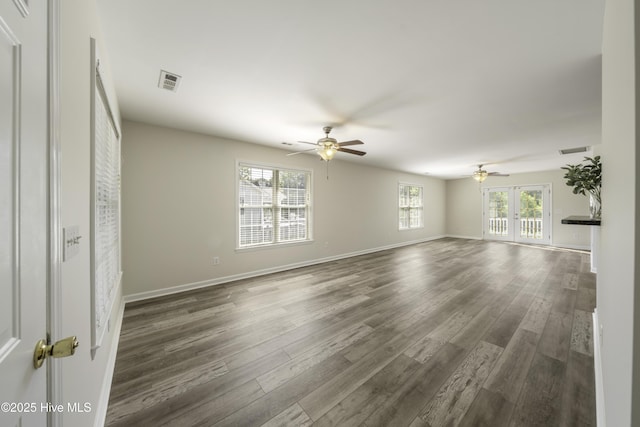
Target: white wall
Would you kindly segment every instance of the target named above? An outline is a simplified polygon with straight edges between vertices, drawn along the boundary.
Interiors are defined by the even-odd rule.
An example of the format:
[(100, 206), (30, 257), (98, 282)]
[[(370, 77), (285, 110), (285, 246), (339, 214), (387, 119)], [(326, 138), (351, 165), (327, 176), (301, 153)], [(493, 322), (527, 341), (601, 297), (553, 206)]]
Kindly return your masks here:
[[(590, 245), (590, 227), (577, 225), (569, 225), (561, 224), (562, 218), (572, 215), (589, 215), (589, 204), (587, 196), (573, 195), (571, 187), (566, 186), (563, 176), (565, 171), (559, 169), (555, 171), (515, 174), (508, 177), (488, 177), (481, 187), (493, 187), (534, 184), (551, 184), (552, 190), (552, 245), (563, 247), (589, 249)], [(477, 182), (469, 177), (464, 179), (450, 180), (446, 182), (446, 231), (448, 235), (475, 238), (482, 238), (482, 196), (480, 188)]]
[[(247, 143), (138, 123), (125, 121), (123, 125), (123, 261), (125, 294), (138, 298), (165, 292), (168, 288), (208, 281), (221, 281), (231, 277), (408, 242), (422, 240), (443, 235), (445, 230), (444, 203), (444, 180), (369, 167), (335, 159), (329, 165), (329, 180), (326, 179), (326, 164), (313, 155), (286, 156), (286, 151)], [(313, 205), (314, 243), (236, 252), (236, 164), (239, 160), (313, 170)], [(411, 231), (398, 231), (398, 181), (423, 184), (425, 196), (425, 228)], [(212, 265), (213, 256), (220, 256), (220, 265)]]
[[(61, 226), (79, 225), (82, 237), (79, 255), (62, 264), (62, 310), (60, 314), (62, 325), (62, 336), (77, 335), (80, 345), (75, 355), (60, 361), (62, 369), (62, 403), (74, 402), (91, 403), (92, 412), (80, 414), (62, 414), (64, 427), (86, 427), (100, 423), (101, 411), (107, 408), (99, 406), (109, 397), (104, 392), (104, 386), (108, 384), (111, 373), (109, 362), (110, 353), (118, 338), (114, 333), (114, 322), (95, 358), (91, 359), (90, 278), (90, 144), (90, 37), (96, 38), (101, 56), (101, 66), (114, 114), (118, 114), (116, 98), (110, 84), (107, 51), (103, 45), (94, 0), (60, 0), (60, 101), (61, 181)], [(114, 309), (115, 313), (119, 310), (121, 298), (118, 294)]]
[(602, 151), (603, 170), (601, 243), (597, 282), (597, 307), (598, 321), (602, 327), (601, 349), (606, 425), (611, 427), (640, 425), (640, 352), (638, 348), (640, 334), (639, 273), (637, 269), (640, 264), (638, 247), (640, 243), (638, 207), (638, 163), (637, 137), (638, 92), (636, 63), (640, 47), (637, 24), (640, 18), (640, 13), (634, 0), (608, 0), (606, 4), (603, 39), (603, 82)]

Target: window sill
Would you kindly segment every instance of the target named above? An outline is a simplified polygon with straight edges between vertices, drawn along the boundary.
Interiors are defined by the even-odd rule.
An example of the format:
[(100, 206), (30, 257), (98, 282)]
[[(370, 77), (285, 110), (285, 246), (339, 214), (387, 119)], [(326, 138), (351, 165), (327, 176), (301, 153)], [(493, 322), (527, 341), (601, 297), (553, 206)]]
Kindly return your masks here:
[(405, 228), (399, 228), (398, 231), (401, 232), (411, 231), (420, 230), (426, 228), (423, 226), (419, 226), (421, 227)]
[(237, 247), (235, 250), (236, 253), (258, 251), (262, 250), (283, 248), (288, 247), (304, 245), (313, 244), (314, 240), (310, 238), (309, 240), (295, 241), (291, 242), (287, 242), (272, 244), (259, 245), (255, 246), (243, 247)]

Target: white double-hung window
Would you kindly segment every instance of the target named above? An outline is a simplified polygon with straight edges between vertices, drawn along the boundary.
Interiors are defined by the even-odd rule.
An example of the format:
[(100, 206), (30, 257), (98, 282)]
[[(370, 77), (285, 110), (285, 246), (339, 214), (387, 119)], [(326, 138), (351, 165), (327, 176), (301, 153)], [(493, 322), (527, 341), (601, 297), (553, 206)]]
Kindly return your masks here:
[(311, 240), (311, 172), (302, 170), (283, 169), (275, 167), (238, 163), (238, 248), (244, 248), (273, 245)]
[(103, 338), (109, 327), (109, 318), (121, 281), (122, 273), (121, 269), (120, 202), (120, 134), (105, 91), (101, 76), (95, 48), (95, 40), (91, 38), (91, 56), (96, 69), (92, 70), (91, 137), (91, 148), (92, 152), (91, 171), (91, 249), (92, 349), (93, 353), (101, 344)]
[(423, 212), (423, 186), (404, 183), (399, 183), (399, 229), (402, 230), (418, 228), (422, 228), (424, 225)]

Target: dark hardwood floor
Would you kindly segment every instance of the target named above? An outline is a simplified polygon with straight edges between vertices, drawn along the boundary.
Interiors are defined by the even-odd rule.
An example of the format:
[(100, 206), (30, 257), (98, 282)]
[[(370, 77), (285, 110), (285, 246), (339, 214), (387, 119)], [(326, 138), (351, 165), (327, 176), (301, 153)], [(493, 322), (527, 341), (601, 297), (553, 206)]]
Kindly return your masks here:
[(107, 426), (450, 426), (596, 426), (591, 315), (595, 305), (595, 275), (589, 272), (589, 254), (505, 243), (448, 238), (126, 305), (107, 417)]

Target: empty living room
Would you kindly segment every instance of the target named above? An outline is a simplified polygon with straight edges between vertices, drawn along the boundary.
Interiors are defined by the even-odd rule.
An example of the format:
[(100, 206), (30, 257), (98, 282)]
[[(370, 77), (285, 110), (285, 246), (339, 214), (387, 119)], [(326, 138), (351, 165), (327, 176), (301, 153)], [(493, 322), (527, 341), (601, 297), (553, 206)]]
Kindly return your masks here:
[(640, 426), (640, 341), (638, 167), (640, 13), (633, 0), (401, 2), (221, 1), (13, 0), (0, 6), (1, 67), (0, 210), (0, 426), (175, 426)]

